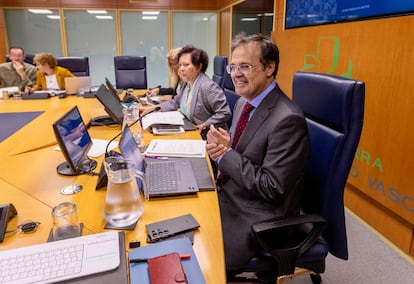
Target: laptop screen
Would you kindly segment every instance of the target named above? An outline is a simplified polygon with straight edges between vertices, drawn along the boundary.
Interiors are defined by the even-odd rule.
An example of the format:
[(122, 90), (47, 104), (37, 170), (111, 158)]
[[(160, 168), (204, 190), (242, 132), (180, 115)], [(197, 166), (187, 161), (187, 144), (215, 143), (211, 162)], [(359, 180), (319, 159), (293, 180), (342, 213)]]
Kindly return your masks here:
[(115, 94), (115, 96), (108, 90), (104, 84), (102, 84), (95, 95), (98, 99), (104, 106), (105, 110), (110, 116), (113, 120), (120, 124), (122, 124), (123, 118), (123, 107), (119, 99)]
[(108, 78), (106, 76), (105, 81), (105, 83), (108, 89), (113, 95), (117, 96), (118, 94), (118, 92)]
[[(134, 161), (136, 164), (138, 172), (139, 171), (144, 172), (144, 160), (142, 155), (138, 147), (131, 131), (129, 127), (125, 126), (118, 146), (121, 152), (125, 159)], [(138, 184), (141, 189), (142, 187), (142, 183), (141, 179), (137, 179)]]
[(71, 95), (79, 93), (81, 89), (85, 92), (89, 92), (91, 88), (92, 82), (92, 78), (89, 76), (83, 76), (75, 77), (77, 76), (73, 77), (65, 77), (65, 89), (67, 94)]

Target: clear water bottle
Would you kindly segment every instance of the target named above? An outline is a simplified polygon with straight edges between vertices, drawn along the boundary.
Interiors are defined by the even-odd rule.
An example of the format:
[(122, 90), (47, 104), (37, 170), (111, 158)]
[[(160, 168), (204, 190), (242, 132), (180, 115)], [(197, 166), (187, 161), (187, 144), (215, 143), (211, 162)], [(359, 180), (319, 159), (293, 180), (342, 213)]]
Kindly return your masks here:
[(138, 105), (132, 105), (123, 109), (123, 125), (122, 130), (126, 125), (129, 126), (137, 145), (142, 147), (143, 141), (143, 131), (140, 122), (137, 122), (140, 116), (139, 115), (139, 109)]

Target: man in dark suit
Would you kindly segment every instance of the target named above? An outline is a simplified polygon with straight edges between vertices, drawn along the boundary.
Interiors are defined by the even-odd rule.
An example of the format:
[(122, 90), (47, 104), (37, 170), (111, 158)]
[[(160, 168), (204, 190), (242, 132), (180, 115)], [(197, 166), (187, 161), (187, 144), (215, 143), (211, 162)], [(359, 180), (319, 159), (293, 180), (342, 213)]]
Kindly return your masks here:
[[(207, 150), (211, 158), (218, 163), (218, 173), (217, 187), (220, 207), (226, 266), (228, 277), (240, 271), (249, 260), (261, 250), (251, 230), (251, 225), (259, 221), (275, 217), (299, 214), (300, 200), (303, 186), (304, 170), (310, 148), (307, 128), (304, 115), (297, 105), (285, 95), (275, 82), (279, 61), (279, 51), (276, 45), (267, 37), (260, 35), (239, 35), (233, 40), (231, 61), (226, 70), (231, 74), (237, 95), (241, 96), (236, 105), (230, 133), (223, 129), (212, 126), (207, 136)], [(247, 117), (243, 118), (242, 111), (246, 103), (250, 103), (253, 107)], [(247, 124), (238, 141), (234, 141), (238, 135), (243, 119)]]

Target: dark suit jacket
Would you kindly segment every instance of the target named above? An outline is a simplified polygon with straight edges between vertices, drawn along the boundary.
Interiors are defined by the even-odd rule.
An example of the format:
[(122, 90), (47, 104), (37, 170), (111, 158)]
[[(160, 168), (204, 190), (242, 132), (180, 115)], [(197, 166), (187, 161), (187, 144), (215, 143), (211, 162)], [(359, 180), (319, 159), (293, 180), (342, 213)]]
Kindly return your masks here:
[[(222, 181), (218, 188), (227, 270), (236, 270), (242, 268), (250, 258), (261, 250), (251, 230), (251, 225), (256, 222), (278, 216), (299, 214), (300, 198), (303, 186), (304, 168), (308, 157), (309, 147), (308, 132), (303, 112), (276, 86), (264, 99), (256, 109), (238, 143), (234, 149), (227, 152), (222, 158), (218, 166), (223, 175)], [(241, 97), (234, 110), (234, 117), (230, 132), (232, 137), (245, 102)]]

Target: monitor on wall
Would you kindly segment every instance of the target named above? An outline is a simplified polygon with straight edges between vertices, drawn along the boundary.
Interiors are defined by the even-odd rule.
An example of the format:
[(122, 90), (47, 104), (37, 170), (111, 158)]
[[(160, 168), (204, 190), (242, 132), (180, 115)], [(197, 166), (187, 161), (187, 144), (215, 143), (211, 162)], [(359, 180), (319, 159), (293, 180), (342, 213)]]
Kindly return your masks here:
[(306, 0), (286, 0), (285, 29), (328, 24), (339, 23), (353, 21), (380, 18), (394, 16), (409, 15), (414, 14), (414, 0), (396, 0), (392, 1), (386, 0), (337, 0), (317, 1), (319, 4), (310, 4), (313, 2)]

